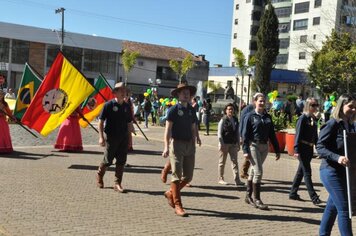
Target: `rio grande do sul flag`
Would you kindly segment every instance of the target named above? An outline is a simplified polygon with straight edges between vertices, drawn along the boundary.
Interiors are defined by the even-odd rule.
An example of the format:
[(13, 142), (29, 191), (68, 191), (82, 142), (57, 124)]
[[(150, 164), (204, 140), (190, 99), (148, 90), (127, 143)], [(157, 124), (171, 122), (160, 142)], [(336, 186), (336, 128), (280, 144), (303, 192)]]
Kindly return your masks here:
[[(82, 113), (86, 119), (90, 122), (94, 120), (100, 113), (106, 101), (110, 100), (114, 98), (111, 87), (110, 86), (107, 81), (103, 75), (99, 75), (99, 76), (96, 81), (94, 87), (95, 87), (95, 91), (89, 96), (83, 104), (82, 109)], [(82, 119), (80, 119), (79, 122), (80, 126), (84, 128), (88, 126), (88, 123)]]
[(94, 91), (94, 88), (87, 80), (64, 56), (61, 52), (59, 52), (51, 67), (29, 106), (22, 119), (23, 124), (45, 136), (46, 136), (60, 125), (71, 113), (75, 111), (80, 104)]
[(22, 79), (19, 88), (17, 96), (16, 102), (13, 113), (14, 115), (17, 119), (21, 119), (23, 116), (26, 110), (30, 104), (34, 96), (42, 81), (42, 77), (37, 74), (32, 68), (29, 64), (26, 63), (24, 69)]

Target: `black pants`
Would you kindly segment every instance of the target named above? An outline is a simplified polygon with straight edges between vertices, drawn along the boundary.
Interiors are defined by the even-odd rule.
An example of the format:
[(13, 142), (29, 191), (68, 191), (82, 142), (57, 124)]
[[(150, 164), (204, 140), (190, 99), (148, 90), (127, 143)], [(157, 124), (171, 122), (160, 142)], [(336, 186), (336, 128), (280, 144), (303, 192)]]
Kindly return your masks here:
[(304, 181), (306, 185), (308, 192), (309, 195), (312, 201), (318, 198), (313, 186), (312, 179), (311, 162), (313, 155), (313, 147), (309, 146), (305, 144), (300, 144), (299, 151), (300, 149), (299, 158), (298, 156), (299, 164), (295, 177), (294, 178), (294, 179), (291, 190), (289, 195), (292, 196), (296, 196), (299, 189), (299, 187), (304, 176)]
[(104, 154), (104, 158), (102, 162), (107, 167), (113, 164), (114, 157), (116, 160), (116, 165), (125, 165), (127, 159), (128, 145), (128, 133), (127, 135), (123, 135), (119, 137), (111, 136), (107, 136), (106, 139), (106, 144)]

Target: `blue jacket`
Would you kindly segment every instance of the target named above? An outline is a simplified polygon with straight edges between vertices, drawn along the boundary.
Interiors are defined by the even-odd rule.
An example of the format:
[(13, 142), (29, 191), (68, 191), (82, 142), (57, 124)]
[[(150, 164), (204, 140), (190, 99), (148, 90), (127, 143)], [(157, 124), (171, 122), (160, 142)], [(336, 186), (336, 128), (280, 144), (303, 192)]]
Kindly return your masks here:
[(298, 119), (296, 126), (296, 133), (295, 138), (294, 149), (295, 153), (299, 153), (303, 150), (301, 150), (306, 144), (302, 142), (314, 143), (314, 146), (317, 142), (318, 137), (317, 132), (317, 122), (314, 118), (309, 116), (305, 114), (302, 114)]

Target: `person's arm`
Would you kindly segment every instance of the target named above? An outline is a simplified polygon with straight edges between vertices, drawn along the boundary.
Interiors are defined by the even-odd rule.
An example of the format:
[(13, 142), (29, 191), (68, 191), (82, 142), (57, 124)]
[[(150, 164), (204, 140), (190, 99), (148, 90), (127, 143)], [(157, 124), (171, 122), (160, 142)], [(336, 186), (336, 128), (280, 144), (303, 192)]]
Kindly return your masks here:
[(242, 128), (242, 146), (243, 152), (245, 157), (248, 158), (250, 157), (250, 141), (251, 137), (250, 136), (252, 132), (252, 126), (250, 120), (249, 122), (249, 117), (251, 116), (246, 116), (243, 123), (244, 125)]
[(303, 129), (305, 122), (305, 116), (303, 115), (298, 118), (295, 130), (296, 130), (294, 146), (294, 156), (297, 157), (299, 156), (299, 151), (298, 147), (300, 142), (301, 137), (301, 133), (303, 132), (302, 128)]
[(319, 138), (316, 147), (317, 151), (321, 158), (324, 158), (331, 161), (338, 162), (340, 157), (340, 155), (335, 153), (328, 148), (328, 143), (332, 142), (336, 142), (336, 138), (337, 126), (338, 125), (335, 120), (328, 121), (321, 129), (319, 134)]
[(101, 146), (105, 146), (104, 131), (104, 120), (100, 119), (99, 120), (98, 126), (99, 132), (99, 145)]
[[(280, 151), (279, 144), (276, 137), (274, 129), (274, 126), (273, 121), (271, 124), (271, 127), (269, 133), (269, 139), (272, 143), (274, 149), (276, 153), (276, 160), (279, 160), (280, 156)], [(272, 119), (270, 116), (271, 122), (272, 120)]]
[(218, 124), (218, 134), (217, 132), (218, 137), (219, 145), (222, 146), (224, 145), (223, 136), (222, 138), (222, 133), (223, 127), (222, 129), (223, 123), (223, 119), (220, 119), (220, 120)]
[(172, 132), (172, 130), (173, 122), (168, 120), (166, 122), (164, 137), (164, 150), (162, 154), (163, 157), (165, 158), (169, 156), (169, 146), (171, 138)]

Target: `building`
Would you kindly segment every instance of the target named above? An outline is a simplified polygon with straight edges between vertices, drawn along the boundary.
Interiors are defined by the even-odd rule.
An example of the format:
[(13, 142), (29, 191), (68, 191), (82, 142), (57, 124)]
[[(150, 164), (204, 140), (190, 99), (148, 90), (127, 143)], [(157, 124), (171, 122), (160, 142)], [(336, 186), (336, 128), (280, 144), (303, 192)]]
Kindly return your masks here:
[[(93, 83), (95, 78), (101, 73), (113, 84), (118, 81), (122, 81), (125, 76), (121, 60), (121, 56), (124, 49), (140, 52), (136, 65), (128, 75), (128, 86), (132, 88), (133, 92), (137, 94), (143, 94), (144, 91), (152, 86), (159, 86), (160, 96), (168, 96), (171, 89), (175, 88), (178, 82), (177, 77), (169, 67), (169, 61), (173, 59), (179, 61), (183, 59), (188, 55), (193, 56), (196, 67), (187, 73), (186, 78), (194, 86), (199, 81), (208, 79), (209, 62), (205, 60), (203, 55), (196, 56), (192, 53), (182, 48), (169, 47), (128, 41), (68, 32), (65, 32), (63, 52), (66, 57)], [(60, 48), (61, 36), (61, 32), (54, 30), (0, 22), (0, 74), (6, 78), (6, 82), (4, 87), (11, 87), (17, 89), (21, 81), (24, 65), (27, 61), (42, 77), (46, 74)], [(160, 85), (156, 81), (161, 81)]]
[[(356, 4), (354, 0), (270, 0), (275, 8), (275, 12), (279, 20), (279, 28), (280, 50), (276, 60), (276, 68), (292, 70), (306, 71), (309, 65), (312, 61), (312, 52), (317, 49), (320, 49), (325, 38), (331, 34), (332, 29), (339, 31), (349, 31), (355, 34), (356, 18)], [(230, 64), (234, 66), (233, 48), (240, 49), (248, 59), (255, 54), (257, 49), (257, 33), (261, 16), (264, 8), (264, 0), (234, 0), (232, 30), (232, 36), (230, 59)]]

